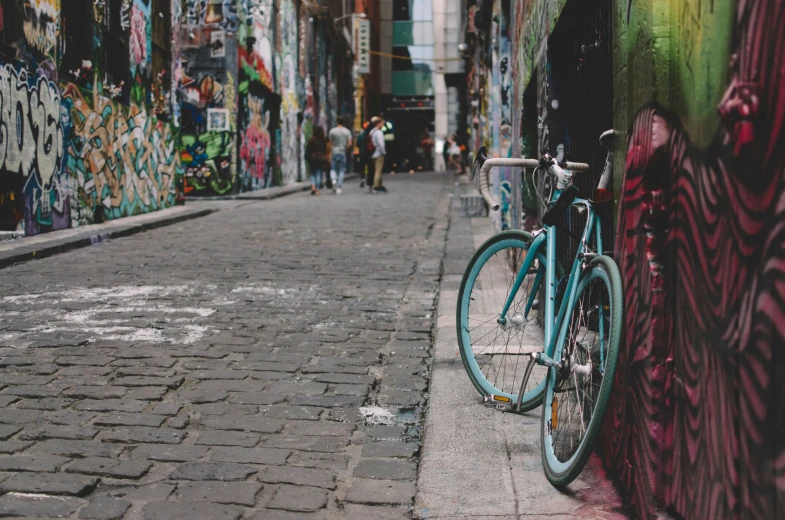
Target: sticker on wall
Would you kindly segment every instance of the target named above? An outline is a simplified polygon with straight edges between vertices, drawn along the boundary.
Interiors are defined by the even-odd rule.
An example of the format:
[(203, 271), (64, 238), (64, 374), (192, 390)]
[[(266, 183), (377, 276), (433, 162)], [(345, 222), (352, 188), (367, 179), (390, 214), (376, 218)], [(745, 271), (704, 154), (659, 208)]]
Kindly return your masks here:
[(208, 0), (205, 12), (204, 23), (209, 24), (219, 24), (224, 22), (223, 4), (223, 0)]
[(210, 47), (211, 57), (213, 58), (226, 57), (225, 34), (225, 30), (215, 30), (211, 32), (210, 39)]
[(229, 114), (227, 109), (219, 108), (209, 108), (207, 112), (207, 131), (230, 131), (229, 118)]

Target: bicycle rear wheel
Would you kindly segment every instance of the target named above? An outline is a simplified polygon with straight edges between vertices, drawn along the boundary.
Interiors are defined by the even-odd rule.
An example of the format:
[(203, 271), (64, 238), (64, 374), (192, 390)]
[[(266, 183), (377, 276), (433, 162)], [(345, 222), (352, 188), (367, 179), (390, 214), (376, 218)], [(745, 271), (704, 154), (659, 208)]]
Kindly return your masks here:
[(601, 256), (596, 258), (584, 269), (578, 282), (575, 300), (564, 317), (553, 359), (562, 363), (548, 370), (542, 417), (541, 440), (542, 459), (546, 477), (556, 487), (565, 487), (578, 476), (587, 462), (599, 433), (612, 386), (622, 329), (623, 307), (621, 279), (616, 265), (609, 257)]
[[(459, 291), (457, 310), (457, 333), (462, 361), (473, 384), (483, 397), (494, 396), (499, 404), (516, 402), (528, 359), (527, 353), (544, 351), (543, 323), (539, 309), (529, 307), (529, 296), (536, 290), (535, 283), (540, 272), (540, 281), (544, 283), (545, 262), (543, 256), (538, 252), (507, 314), (509, 325), (503, 326), (497, 322), (509, 293), (529, 251), (533, 238), (529, 232), (512, 230), (496, 234), (480, 246), (466, 268)], [(546, 371), (543, 367), (536, 366), (529, 380), (520, 411), (526, 411), (537, 407), (542, 401)]]

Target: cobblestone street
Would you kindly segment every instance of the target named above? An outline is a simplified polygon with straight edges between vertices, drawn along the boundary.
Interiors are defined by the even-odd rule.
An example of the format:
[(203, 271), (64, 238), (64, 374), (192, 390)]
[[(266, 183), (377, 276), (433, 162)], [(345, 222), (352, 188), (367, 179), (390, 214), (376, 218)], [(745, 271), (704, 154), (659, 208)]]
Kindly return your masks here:
[(97, 519), (386, 519), (410, 518), (414, 496), (435, 309), (450, 208), (451, 179), (443, 174), (390, 177), (390, 194), (371, 196), (352, 181), (341, 196), (299, 194), (267, 202), (227, 202), (213, 215), (0, 270), (0, 476), (0, 515)]

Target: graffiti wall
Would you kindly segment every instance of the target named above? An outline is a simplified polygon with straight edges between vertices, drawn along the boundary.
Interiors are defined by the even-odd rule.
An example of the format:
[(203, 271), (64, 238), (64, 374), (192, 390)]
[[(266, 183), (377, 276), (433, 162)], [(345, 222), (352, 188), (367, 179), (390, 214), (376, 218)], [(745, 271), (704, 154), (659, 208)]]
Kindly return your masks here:
[(277, 115), (279, 108), (278, 98), (259, 83), (248, 82), (244, 85), (240, 98), (240, 117), (241, 121), (240, 142), (240, 149), (241, 191), (248, 191), (264, 188), (272, 185), (276, 166), (276, 157), (271, 130), (274, 131), (277, 126)]
[(22, 23), (24, 35), (27, 45), (35, 52), (47, 60), (57, 60), (60, 7), (60, 0), (29, 0), (24, 3), (25, 16)]
[[(175, 203), (178, 178), (181, 174), (180, 161), (175, 151), (176, 130), (167, 122), (169, 98), (163, 93), (160, 100), (164, 108), (156, 110), (150, 91), (151, 79), (151, 0), (117, 3), (121, 7), (110, 17), (104, 6), (76, 2), (62, 5), (59, 0), (30, 0), (10, 3), (4, 15), (3, 37), (8, 49), (0, 60), (0, 227), (4, 230), (23, 230), (29, 235), (143, 213), (167, 207)], [(127, 59), (118, 61), (133, 64), (117, 76), (107, 63), (105, 50), (111, 30), (123, 32), (127, 46), (123, 49)], [(92, 14), (92, 18), (75, 18), (74, 12)], [(172, 72), (163, 69), (158, 75), (159, 80)]]
[(180, 140), (180, 154), (185, 177), (184, 189), (187, 196), (207, 196), (226, 195), (237, 191), (237, 146), (236, 139), (238, 102), (237, 95), (237, 59), (236, 32), (238, 27), (237, 4), (222, 0), (186, 0), (185, 21), (180, 31), (182, 73), (179, 84), (180, 118), (181, 131)]
[(239, 63), (238, 113), (239, 191), (245, 192), (280, 184), (279, 155), (275, 146), (279, 126), (280, 96), (275, 93), (281, 82), (278, 73), (281, 64), (276, 61), (278, 54), (276, 40), (278, 29), (276, 11), (271, 0), (266, 0), (258, 3), (258, 7), (252, 11), (251, 23), (240, 30)]
[[(763, 0), (759, 2), (739, 1), (735, 9), (728, 5), (675, 2), (673, 15), (679, 22), (670, 27), (670, 45), (678, 51), (665, 69), (676, 88), (661, 97), (653, 96), (638, 109), (629, 134), (619, 222), (619, 256), (627, 298), (626, 336), (612, 409), (605, 428), (603, 446), (606, 463), (616, 473), (640, 517), (653, 517), (656, 508), (670, 509), (683, 518), (777, 518), (785, 514), (785, 368), (782, 289), (783, 269), (783, 209), (780, 202), (785, 194), (785, 151), (782, 146), (785, 115), (785, 49), (776, 20), (785, 18), (785, 1)], [(645, 5), (634, 5), (630, 14), (630, 27), (640, 31), (641, 19), (653, 16)]]
[(24, 216), (25, 229), (31, 234), (45, 230), (66, 228), (70, 226), (70, 186), (61, 169), (64, 147), (63, 124), (61, 116), (61, 98), (58, 85), (40, 76), (28, 74), (24, 69), (19, 70), (9, 64), (0, 68), (0, 164), (4, 188), (2, 197), (4, 229), (14, 229)]
[(281, 149), (280, 156), (282, 184), (288, 184), (299, 181), (300, 154), (300, 125), (298, 119), (300, 111), (300, 94), (304, 87), (301, 77), (298, 73), (299, 55), (299, 19), (297, 10), (292, 0), (281, 0), (280, 5), (280, 79), (281, 107), (280, 111)]
[(100, 94), (96, 85), (92, 93), (86, 94), (74, 85), (67, 85), (63, 92), (63, 113), (68, 115), (66, 126), (67, 134), (64, 171), (77, 189), (73, 194), (76, 203), (71, 206), (71, 221), (83, 225), (142, 213), (171, 206), (175, 201), (175, 184), (179, 163), (171, 127), (149, 114), (144, 106), (131, 105), (127, 107)]

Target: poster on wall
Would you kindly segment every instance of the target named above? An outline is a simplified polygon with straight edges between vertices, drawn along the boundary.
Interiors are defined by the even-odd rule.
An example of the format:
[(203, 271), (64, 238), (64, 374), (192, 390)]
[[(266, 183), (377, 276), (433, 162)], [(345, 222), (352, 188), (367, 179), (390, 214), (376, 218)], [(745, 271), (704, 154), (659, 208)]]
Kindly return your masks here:
[(226, 57), (225, 30), (215, 30), (211, 32), (210, 43), (211, 58), (215, 58)]
[(213, 108), (209, 108), (207, 111), (207, 131), (230, 131), (229, 122), (229, 114), (227, 109)]

